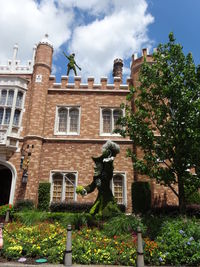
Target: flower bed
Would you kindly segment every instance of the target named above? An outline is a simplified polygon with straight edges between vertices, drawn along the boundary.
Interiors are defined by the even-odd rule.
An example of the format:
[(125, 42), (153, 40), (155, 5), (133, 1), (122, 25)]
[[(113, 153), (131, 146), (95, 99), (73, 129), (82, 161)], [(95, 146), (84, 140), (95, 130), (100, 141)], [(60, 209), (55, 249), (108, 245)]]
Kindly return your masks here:
[[(143, 237), (144, 243), (144, 259), (146, 265), (190, 265), (197, 266), (200, 262), (200, 222), (198, 219), (178, 218), (165, 218), (162, 222), (157, 231), (157, 236), (152, 240), (144, 233)], [(99, 264), (122, 265), (136, 265), (137, 235), (128, 225), (120, 234), (113, 234), (108, 232), (109, 228), (109, 221), (100, 228), (102, 229), (84, 227), (79, 230), (72, 230), (72, 256), (74, 264)], [(29, 226), (20, 223), (14, 222), (5, 225), (4, 232), (4, 247), (2, 251), (2, 256), (9, 260), (15, 260), (23, 256), (23, 257), (35, 259), (41, 257), (47, 258), (48, 262), (59, 263), (63, 262), (63, 257), (66, 246), (66, 227), (63, 227), (59, 222), (54, 223), (44, 222)], [(114, 222), (114, 219), (110, 221), (114, 229), (116, 224), (120, 223), (119, 219)], [(130, 217), (127, 218), (130, 227)], [(124, 216), (122, 222), (125, 223)], [(133, 221), (135, 217), (131, 217)]]

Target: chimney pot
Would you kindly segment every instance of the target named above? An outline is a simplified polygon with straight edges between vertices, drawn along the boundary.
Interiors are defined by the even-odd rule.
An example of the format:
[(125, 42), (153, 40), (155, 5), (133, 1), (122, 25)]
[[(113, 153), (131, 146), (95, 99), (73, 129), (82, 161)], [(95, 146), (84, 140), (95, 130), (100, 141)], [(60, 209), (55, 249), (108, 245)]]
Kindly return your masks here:
[(119, 58), (118, 58), (114, 60), (113, 69), (113, 77), (120, 77), (122, 81), (122, 77), (123, 73), (122, 74), (123, 66), (123, 60)]

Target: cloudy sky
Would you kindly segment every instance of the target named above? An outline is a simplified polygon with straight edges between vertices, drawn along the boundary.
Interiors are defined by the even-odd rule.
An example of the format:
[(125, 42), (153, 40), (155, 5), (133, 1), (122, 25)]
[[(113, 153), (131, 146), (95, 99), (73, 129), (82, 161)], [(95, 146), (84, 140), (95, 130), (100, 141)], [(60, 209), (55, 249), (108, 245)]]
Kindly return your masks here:
[(0, 34), (1, 38), (0, 47), (0, 64), (4, 64), (6, 60), (12, 58), (12, 50), (15, 43), (19, 45), (18, 59), (24, 62), (32, 58), (32, 47), (41, 40), (47, 32), (54, 47), (53, 68), (53, 74), (56, 75), (57, 82), (60, 82), (61, 75), (66, 75), (66, 71), (67, 61), (62, 53), (63, 49), (67, 54), (74, 52), (76, 55), (76, 62), (83, 70), (77, 73), (86, 80), (88, 76), (94, 76), (96, 81), (99, 82), (100, 77), (105, 76), (111, 77), (113, 61), (116, 57), (124, 59), (124, 81), (130, 74), (129, 67), (132, 53), (137, 53), (140, 55), (141, 48), (148, 47), (150, 51), (160, 43), (167, 42), (169, 32), (173, 31), (178, 42), (183, 45), (185, 54), (192, 51), (196, 64), (200, 64), (200, 36), (199, 32), (200, 20), (200, 0), (87, 0), (0, 0)]

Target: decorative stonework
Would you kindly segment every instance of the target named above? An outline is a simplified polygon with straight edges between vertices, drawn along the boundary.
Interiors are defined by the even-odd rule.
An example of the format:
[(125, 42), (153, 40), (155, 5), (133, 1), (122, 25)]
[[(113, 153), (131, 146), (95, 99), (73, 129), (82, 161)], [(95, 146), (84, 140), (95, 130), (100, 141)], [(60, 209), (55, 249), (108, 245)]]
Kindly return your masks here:
[(13, 49), (13, 55), (12, 60), (8, 60), (6, 65), (0, 65), (0, 74), (31, 74), (33, 73), (34, 57), (35, 59), (36, 46), (34, 46), (33, 51), (32, 60), (29, 60), (27, 63), (27, 65), (21, 65), (20, 60), (17, 60), (18, 45), (16, 43)]

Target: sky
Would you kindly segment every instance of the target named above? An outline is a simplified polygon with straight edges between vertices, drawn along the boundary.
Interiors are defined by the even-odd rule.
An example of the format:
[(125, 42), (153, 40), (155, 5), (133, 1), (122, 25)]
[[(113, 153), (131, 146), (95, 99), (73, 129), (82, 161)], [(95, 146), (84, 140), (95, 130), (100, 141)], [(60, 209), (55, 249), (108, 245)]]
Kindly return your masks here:
[[(99, 83), (101, 77), (108, 77), (111, 84), (112, 82), (112, 72), (114, 59), (119, 58), (123, 59), (124, 63), (123, 71), (124, 83), (130, 75), (130, 66), (132, 54), (137, 53), (140, 57), (142, 48), (148, 48), (151, 54), (158, 43), (167, 43), (169, 33), (173, 31), (178, 44), (179, 42), (182, 46), (185, 54), (192, 52), (196, 64), (200, 64), (200, 36), (199, 32), (200, 24), (200, 0), (16, 0), (0, 0), (0, 34), (1, 38), (0, 47), (0, 65), (6, 64), (7, 60), (12, 58), (14, 44), (17, 43), (19, 47), (18, 58), (23, 64), (32, 58), (32, 51), (34, 44), (38, 44), (47, 32), (54, 47), (52, 74), (56, 76), (56, 81), (60, 82), (61, 76), (66, 74), (68, 60), (63, 56), (63, 50), (67, 54), (74, 53), (77, 64), (81, 67), (81, 71), (78, 70), (78, 75), (82, 77), (82, 81), (86, 82), (88, 77), (95, 76), (95, 82)], [(73, 72), (70, 72), (70, 81), (73, 81)]]

